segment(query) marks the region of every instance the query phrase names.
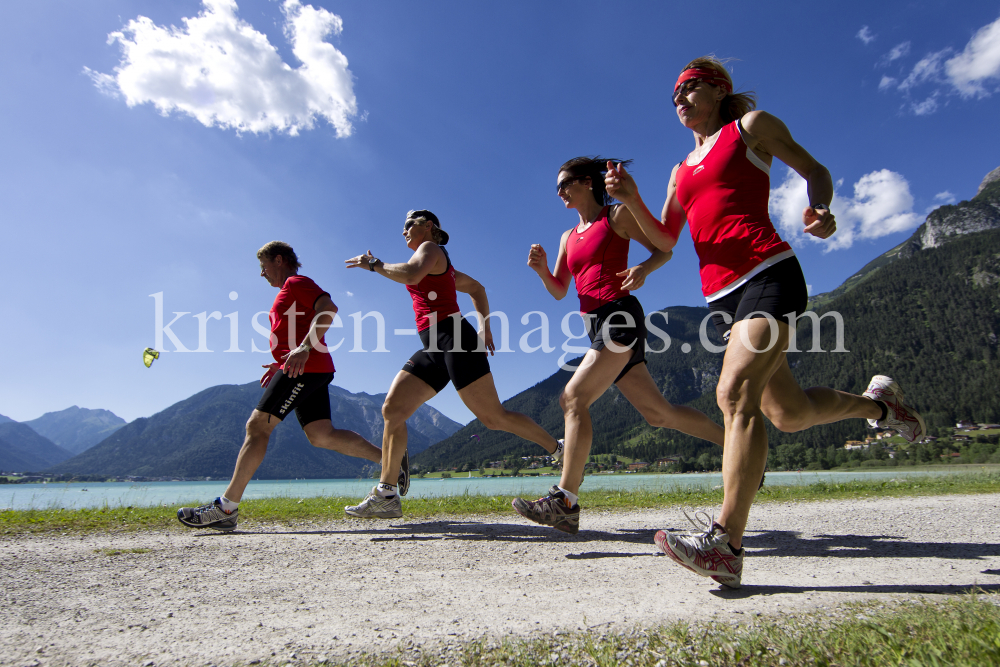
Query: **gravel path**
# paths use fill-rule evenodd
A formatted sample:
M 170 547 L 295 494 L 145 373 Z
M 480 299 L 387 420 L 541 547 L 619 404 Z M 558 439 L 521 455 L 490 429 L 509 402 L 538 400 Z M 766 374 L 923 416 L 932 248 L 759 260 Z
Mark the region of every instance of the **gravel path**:
M 658 527 L 687 528 L 680 510 L 595 512 L 584 509 L 581 533 L 572 537 L 529 523 L 516 516 L 371 522 L 341 519 L 292 527 L 251 524 L 232 534 L 178 530 L 120 535 L 36 536 L 0 539 L 4 579 L 0 640 L 0 665 L 193 665 L 345 657 L 360 650 L 388 652 L 401 643 L 431 646 L 489 635 L 527 636 L 538 631 L 650 627 L 676 619 L 702 620 L 724 614 L 778 614 L 836 606 L 848 600 L 954 594 L 974 585 L 1000 591 L 1000 494 L 771 504 L 757 506 L 750 519 L 743 590 L 731 591 L 690 573 L 657 553 L 651 537 Z

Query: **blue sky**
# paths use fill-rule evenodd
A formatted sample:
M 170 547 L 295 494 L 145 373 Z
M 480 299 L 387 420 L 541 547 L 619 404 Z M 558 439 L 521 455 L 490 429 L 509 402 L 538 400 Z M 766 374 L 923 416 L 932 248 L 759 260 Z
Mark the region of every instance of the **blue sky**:
M 405 2 L 135 1 L 12 3 L 0 25 L 0 217 L 9 249 L 0 293 L 5 312 L 0 342 L 7 379 L 0 390 L 0 413 L 21 421 L 70 406 L 109 409 L 128 420 L 149 415 L 212 385 L 253 381 L 269 356 L 249 351 L 266 343 L 250 326 L 254 314 L 268 309 L 276 291 L 259 278 L 255 250 L 268 240 L 285 239 L 298 250 L 306 273 L 329 291 L 344 316 L 344 345 L 335 353 L 336 383 L 352 391 L 383 392 L 419 341 L 392 331 L 414 326 L 406 288 L 374 275 L 342 269 L 344 259 L 368 249 L 389 262 L 409 257 L 399 232 L 407 209 L 430 208 L 450 233 L 453 263 L 486 285 L 493 309 L 508 312 L 514 350 L 521 335 L 538 324 L 521 325 L 521 314 L 538 309 L 550 316 L 554 352 L 498 354 L 492 368 L 503 399 L 554 373 L 563 339 L 558 324 L 577 302 L 552 300 L 525 264 L 530 243 L 542 243 L 554 258 L 560 232 L 576 223 L 554 194 L 557 166 L 573 156 L 596 153 L 635 159 L 634 172 L 648 205 L 660 208 L 670 170 L 694 145 L 669 104 L 673 81 L 682 65 L 705 52 L 732 58 L 736 88 L 756 90 L 762 108 L 776 114 L 840 182 L 834 208 L 842 228 L 830 243 L 813 243 L 794 232 L 803 187 L 779 165 L 772 171 L 773 217 L 799 255 L 813 293 L 832 289 L 869 260 L 905 239 L 935 205 L 971 198 L 984 174 L 1000 165 L 1000 135 L 996 128 L 1000 79 L 1000 3 L 895 2 L 838 4 L 769 3 L 751 18 L 742 4 L 704 6 L 646 2 Z M 695 257 L 686 231 L 673 259 L 636 294 L 647 309 L 702 304 Z M 198 313 L 238 314 L 238 352 L 229 352 L 231 319 L 206 320 L 206 352 L 179 353 L 169 341 L 151 370 L 141 366 L 141 350 L 155 343 L 154 298 L 160 292 L 166 313 L 186 312 L 171 329 L 186 348 L 198 348 Z M 388 352 L 354 352 L 352 312 L 382 311 Z M 430 403 L 462 423 L 471 417 L 450 387 Z M 361 347 L 374 349 L 374 321 L 368 319 Z M 646 253 L 633 245 L 633 262 Z M 199 85 L 183 83 L 193 71 Z

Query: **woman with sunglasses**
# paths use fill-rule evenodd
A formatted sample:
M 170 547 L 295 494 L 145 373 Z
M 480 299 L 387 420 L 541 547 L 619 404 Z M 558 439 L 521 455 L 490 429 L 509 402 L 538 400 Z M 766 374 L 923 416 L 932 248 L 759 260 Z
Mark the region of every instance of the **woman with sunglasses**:
M 464 403 L 488 429 L 508 431 L 540 445 L 558 461 L 562 455 L 562 445 L 526 415 L 507 410 L 501 405 L 491 372 L 487 354 L 496 354 L 490 327 L 489 304 L 484 287 L 465 273 L 456 271 L 444 247 L 450 236 L 442 229 L 436 215 L 426 209 L 408 212 L 403 231 L 407 246 L 414 253 L 406 263 L 386 264 L 368 252 L 345 261 L 347 268 L 364 268 L 405 285 L 412 298 L 418 332 L 424 347 L 408 360 L 395 378 L 383 405 L 384 430 L 382 452 L 382 470 L 380 482 L 359 505 L 344 508 L 349 515 L 365 518 L 397 518 L 402 516 L 400 496 L 407 492 L 397 488 L 397 475 L 406 453 L 407 437 L 406 421 L 422 405 L 452 382 Z M 463 316 L 457 302 L 457 291 L 469 294 L 483 327 L 478 333 Z
M 717 387 L 717 402 L 724 415 L 725 443 L 723 454 L 724 499 L 719 518 L 698 535 L 686 536 L 659 531 L 654 541 L 671 558 L 688 569 L 732 588 L 740 587 L 743 562 L 742 538 L 767 456 L 768 444 L 763 417 L 767 417 L 780 431 L 791 432 L 848 418 L 867 418 L 871 426 L 896 429 L 909 442 L 926 434 L 923 419 L 905 404 L 899 385 L 887 376 L 875 375 L 862 397 L 823 387 L 800 388 L 787 363 L 786 352 L 797 318 L 807 309 L 807 289 L 799 263 L 791 247 L 779 237 L 768 216 L 769 170 L 776 157 L 807 180 L 810 205 L 802 213 L 804 231 L 824 240 L 836 231 L 836 221 L 829 208 L 834 192 L 830 172 L 795 141 L 780 119 L 756 109 L 756 97 L 751 93 L 734 93 L 731 77 L 721 61 L 707 56 L 688 63 L 676 82 L 673 99 L 680 123 L 694 133 L 695 150 L 673 169 L 660 219 L 652 215 L 643 203 L 634 181 L 621 166 L 609 165 L 606 181 L 609 192 L 626 205 L 655 246 L 665 251 L 673 248 L 686 221 L 701 263 L 702 287 L 715 325 L 728 345 Z
M 671 252 L 658 250 L 646 237 L 627 208 L 613 203 L 604 186 L 605 161 L 598 157 L 579 157 L 566 162 L 557 173 L 557 193 L 567 209 L 576 210 L 578 223 L 562 235 L 553 274 L 549 269 L 545 250 L 539 245 L 531 245 L 528 264 L 539 276 L 548 292 L 559 301 L 566 296 L 571 279 L 575 282 L 582 314 L 592 344 L 559 398 L 565 419 L 565 452 L 561 482 L 537 501 L 513 500 L 513 509 L 526 518 L 574 535 L 579 529 L 578 491 L 593 439 L 589 407 L 614 384 L 651 426 L 670 428 L 722 445 L 723 430 L 702 413 L 689 407 L 671 405 L 659 391 L 645 364 L 646 321 L 642 306 L 629 291 L 641 288 L 649 274 L 670 259 Z M 652 252 L 647 260 L 629 268 L 628 255 L 631 239 L 638 242 Z

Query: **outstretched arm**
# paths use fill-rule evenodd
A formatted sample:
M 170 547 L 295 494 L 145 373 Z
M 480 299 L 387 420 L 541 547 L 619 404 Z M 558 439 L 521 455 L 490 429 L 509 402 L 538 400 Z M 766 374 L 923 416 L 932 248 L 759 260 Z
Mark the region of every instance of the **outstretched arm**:
M 675 182 L 676 166 L 671 176 L 667 199 L 660 219 L 656 218 L 642 200 L 633 177 L 625 170 L 624 166 L 608 162 L 605 182 L 608 193 L 623 203 L 630 213 L 647 239 L 660 250 L 671 251 L 676 244 L 685 220 L 683 210 L 676 201 L 675 192 Z
M 364 254 L 345 260 L 346 268 L 361 268 L 369 270 L 372 260 L 376 260 L 373 266 L 375 272 L 396 282 L 408 285 L 417 284 L 440 263 L 447 263 L 444 254 L 439 246 L 428 241 L 420 245 L 408 262 L 404 263 L 387 264 L 375 259 L 370 250 Z
M 487 294 L 485 289 L 480 283 L 463 272 L 455 271 L 455 286 L 457 291 L 469 294 L 476 312 L 478 313 L 479 331 L 491 355 L 495 354 L 495 347 L 491 333 L 489 316 L 490 312 Z
M 643 245 L 651 254 L 648 259 L 635 266 L 616 274 L 623 279 L 622 289 L 635 290 L 643 286 L 648 275 L 665 264 L 672 256 L 672 250 L 662 251 L 654 245 L 644 233 L 630 210 L 624 206 L 618 206 L 613 211 L 611 218 L 612 226 L 615 232 Z
M 543 247 L 538 244 L 533 244 L 529 252 L 528 266 L 534 270 L 539 276 L 547 290 L 557 300 L 563 299 L 567 294 L 571 276 L 566 258 L 566 244 L 570 231 L 566 231 L 561 238 L 559 251 L 556 262 L 555 273 L 550 272 L 547 262 L 547 255 Z
M 803 212 L 804 232 L 825 239 L 832 235 L 836 230 L 836 222 L 828 207 L 834 193 L 832 177 L 826 167 L 821 164 L 793 139 L 786 125 L 778 118 L 766 112 L 757 110 L 746 114 L 741 120 L 745 138 L 750 148 L 776 157 L 806 179 L 810 205 Z

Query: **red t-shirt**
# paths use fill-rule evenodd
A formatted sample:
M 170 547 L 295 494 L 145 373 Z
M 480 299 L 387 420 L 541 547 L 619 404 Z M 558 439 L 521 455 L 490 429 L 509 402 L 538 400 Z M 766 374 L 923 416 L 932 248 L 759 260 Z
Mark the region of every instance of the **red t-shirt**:
M 440 274 L 428 274 L 415 285 L 407 285 L 406 287 L 411 296 L 418 331 L 423 331 L 431 326 L 431 313 L 436 315 L 435 322 L 442 322 L 446 317 L 461 311 L 457 301 L 457 292 L 455 284 L 455 271 L 447 251 L 442 247 L 447 260 L 446 270 Z
M 293 275 L 287 279 L 276 297 L 269 314 L 271 329 L 271 349 L 274 360 L 282 364 L 282 357 L 301 344 L 306 337 L 316 314 L 314 306 L 318 298 L 328 294 L 309 278 L 301 275 Z M 316 348 L 312 349 L 305 365 L 304 373 L 333 373 L 335 369 L 330 353 Z M 325 347 L 325 339 L 321 336 L 319 343 Z
M 791 254 L 791 246 L 780 238 L 768 215 L 769 169 L 745 144 L 738 128 L 739 120 L 722 127 L 715 144 L 698 164 L 691 165 L 686 158 L 679 166 L 676 176 L 676 197 L 685 211 L 695 248 L 700 260 L 703 292 L 707 298 L 741 279 L 769 260 L 783 253 Z
M 571 230 L 566 245 L 566 258 L 568 267 L 574 278 L 580 301 L 580 310 L 585 313 L 592 312 L 606 303 L 629 295 L 629 291 L 621 288 L 624 279 L 616 274 L 628 269 L 629 240 L 616 234 L 610 224 L 611 206 L 603 209 L 598 219 L 581 233 L 576 226 Z

